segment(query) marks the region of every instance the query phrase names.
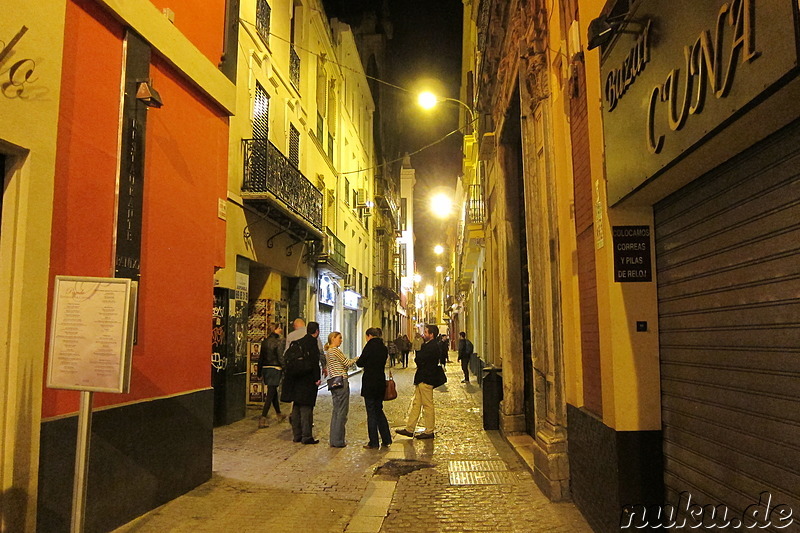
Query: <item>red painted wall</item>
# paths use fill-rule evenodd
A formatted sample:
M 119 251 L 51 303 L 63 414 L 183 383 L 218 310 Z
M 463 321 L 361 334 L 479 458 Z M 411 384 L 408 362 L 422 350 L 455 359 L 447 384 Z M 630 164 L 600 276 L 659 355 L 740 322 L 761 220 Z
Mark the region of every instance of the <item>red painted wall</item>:
M 160 12 L 165 8 L 171 9 L 175 14 L 174 26 L 184 35 L 215 65 L 219 64 L 223 50 L 224 30 L 225 0 L 203 0 L 199 2 L 195 0 L 153 0 L 152 2 Z
M 214 267 L 224 265 L 225 223 L 217 218 L 218 198 L 226 198 L 228 118 L 176 73 L 153 51 L 150 74 L 164 102 L 164 108 L 148 110 L 145 164 L 141 278 L 139 306 L 138 345 L 134 348 L 131 394 L 95 394 L 94 403 L 96 407 L 176 394 L 210 386 L 210 316 L 212 304 Z M 123 28 L 89 0 L 74 0 L 67 3 L 64 57 L 53 220 L 51 275 L 112 276 L 116 178 L 119 162 L 118 155 Z M 78 411 L 78 392 L 53 390 L 43 388 L 43 418 Z

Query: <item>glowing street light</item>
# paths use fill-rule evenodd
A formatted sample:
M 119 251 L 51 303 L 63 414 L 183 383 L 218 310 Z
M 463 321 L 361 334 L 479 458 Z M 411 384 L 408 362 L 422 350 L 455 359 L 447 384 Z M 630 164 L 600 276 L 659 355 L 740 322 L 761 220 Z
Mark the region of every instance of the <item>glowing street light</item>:
M 434 248 L 434 253 L 438 255 L 441 255 L 444 251 L 444 247 L 441 245 L 436 245 Z
M 434 214 L 439 218 L 446 218 L 450 216 L 452 212 L 452 200 L 446 194 L 440 193 L 431 198 L 431 208 Z
M 474 112 L 469 105 L 457 99 L 451 98 L 440 98 L 429 91 L 424 91 L 418 95 L 418 104 L 425 109 L 432 109 L 437 104 L 441 102 L 452 102 L 463 106 L 469 114 L 470 124 L 473 124 L 475 120 Z
M 427 285 L 425 289 L 425 294 L 429 297 L 433 296 L 434 292 L 434 289 L 432 285 Z
M 420 283 L 421 281 L 421 275 L 419 274 L 415 274 L 413 278 L 415 283 Z
M 443 271 L 443 267 L 441 266 L 436 266 L 435 270 L 436 270 L 437 273 L 442 273 Z

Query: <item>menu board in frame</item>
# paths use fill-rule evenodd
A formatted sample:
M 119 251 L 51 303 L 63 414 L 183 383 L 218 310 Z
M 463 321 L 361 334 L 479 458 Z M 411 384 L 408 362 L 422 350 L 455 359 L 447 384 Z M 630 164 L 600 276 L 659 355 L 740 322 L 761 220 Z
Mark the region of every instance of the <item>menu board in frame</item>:
M 131 361 L 136 311 L 137 283 L 127 278 L 113 278 L 56 276 L 53 297 L 47 381 L 48 388 L 98 392 L 127 393 L 130 387 Z

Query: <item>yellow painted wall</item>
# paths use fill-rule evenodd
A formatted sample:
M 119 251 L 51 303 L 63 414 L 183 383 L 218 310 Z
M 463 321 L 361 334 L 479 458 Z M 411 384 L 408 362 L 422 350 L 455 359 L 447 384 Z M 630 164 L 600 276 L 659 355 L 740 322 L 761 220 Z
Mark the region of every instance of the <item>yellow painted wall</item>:
M 655 274 L 651 283 L 615 283 L 613 276 L 613 248 L 611 227 L 615 225 L 648 225 L 652 228 L 652 208 L 609 209 L 606 200 L 606 181 L 604 163 L 604 145 L 601 107 L 600 48 L 585 52 L 592 184 L 597 184 L 593 190 L 593 203 L 601 205 L 602 221 L 595 216 L 595 227 L 602 227 L 604 244 L 596 250 L 597 294 L 600 333 L 603 418 L 605 424 L 619 431 L 646 430 L 661 430 L 660 401 L 660 380 L 657 324 L 658 318 Z M 589 23 L 600 14 L 605 2 L 598 0 L 584 0 L 579 3 L 581 37 L 584 48 Z M 648 332 L 640 333 L 635 331 L 636 321 L 648 321 Z
M 6 86 L 0 97 L 0 151 L 12 155 L 13 167 L 3 193 L 2 232 L 0 236 L 0 447 L 1 452 L 0 473 L 0 530 L 16 531 L 33 530 L 35 523 L 42 385 L 48 287 L 51 225 L 65 8 L 64 0 L 54 0 L 46 3 L 15 1 L 9 9 L 5 4 L 0 22 L 0 41 L 7 46 L 23 27 L 28 28 L 0 66 L 1 84 L 8 82 L 9 69 L 19 61 L 26 60 L 17 71 L 21 75 L 33 68 L 28 84 Z

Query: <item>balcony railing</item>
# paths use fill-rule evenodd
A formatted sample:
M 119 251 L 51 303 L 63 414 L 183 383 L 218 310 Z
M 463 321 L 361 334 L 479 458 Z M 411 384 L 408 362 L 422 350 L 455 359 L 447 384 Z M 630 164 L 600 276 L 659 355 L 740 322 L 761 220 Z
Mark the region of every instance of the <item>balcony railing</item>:
M 322 252 L 318 258 L 318 263 L 325 265 L 336 274 L 343 277 L 347 275 L 349 266 L 345 260 L 346 245 L 336 237 L 330 228 L 326 228 L 326 233 Z
M 300 85 L 300 58 L 295 49 L 294 45 L 291 45 L 290 50 L 290 79 L 292 83 L 295 87 L 299 89 Z
M 485 221 L 485 205 L 482 188 L 480 184 L 474 184 L 469 186 L 468 196 L 465 208 L 466 210 L 466 220 L 467 224 L 483 224 Z
M 393 225 L 395 230 L 399 230 L 400 226 L 398 194 L 394 183 L 386 175 L 378 175 L 375 180 L 376 187 L 375 192 L 375 197 L 378 207 L 382 209 Z
M 400 295 L 400 280 L 394 271 L 390 270 L 378 273 L 376 276 L 374 285 L 376 289 L 383 290 L 389 293 L 391 297 L 398 299 Z
M 244 155 L 244 179 L 242 187 L 242 194 L 245 199 L 263 199 L 269 201 L 269 195 L 280 201 L 289 210 L 310 224 L 318 231 L 322 231 L 322 216 L 323 194 L 267 139 L 247 139 L 243 141 Z

